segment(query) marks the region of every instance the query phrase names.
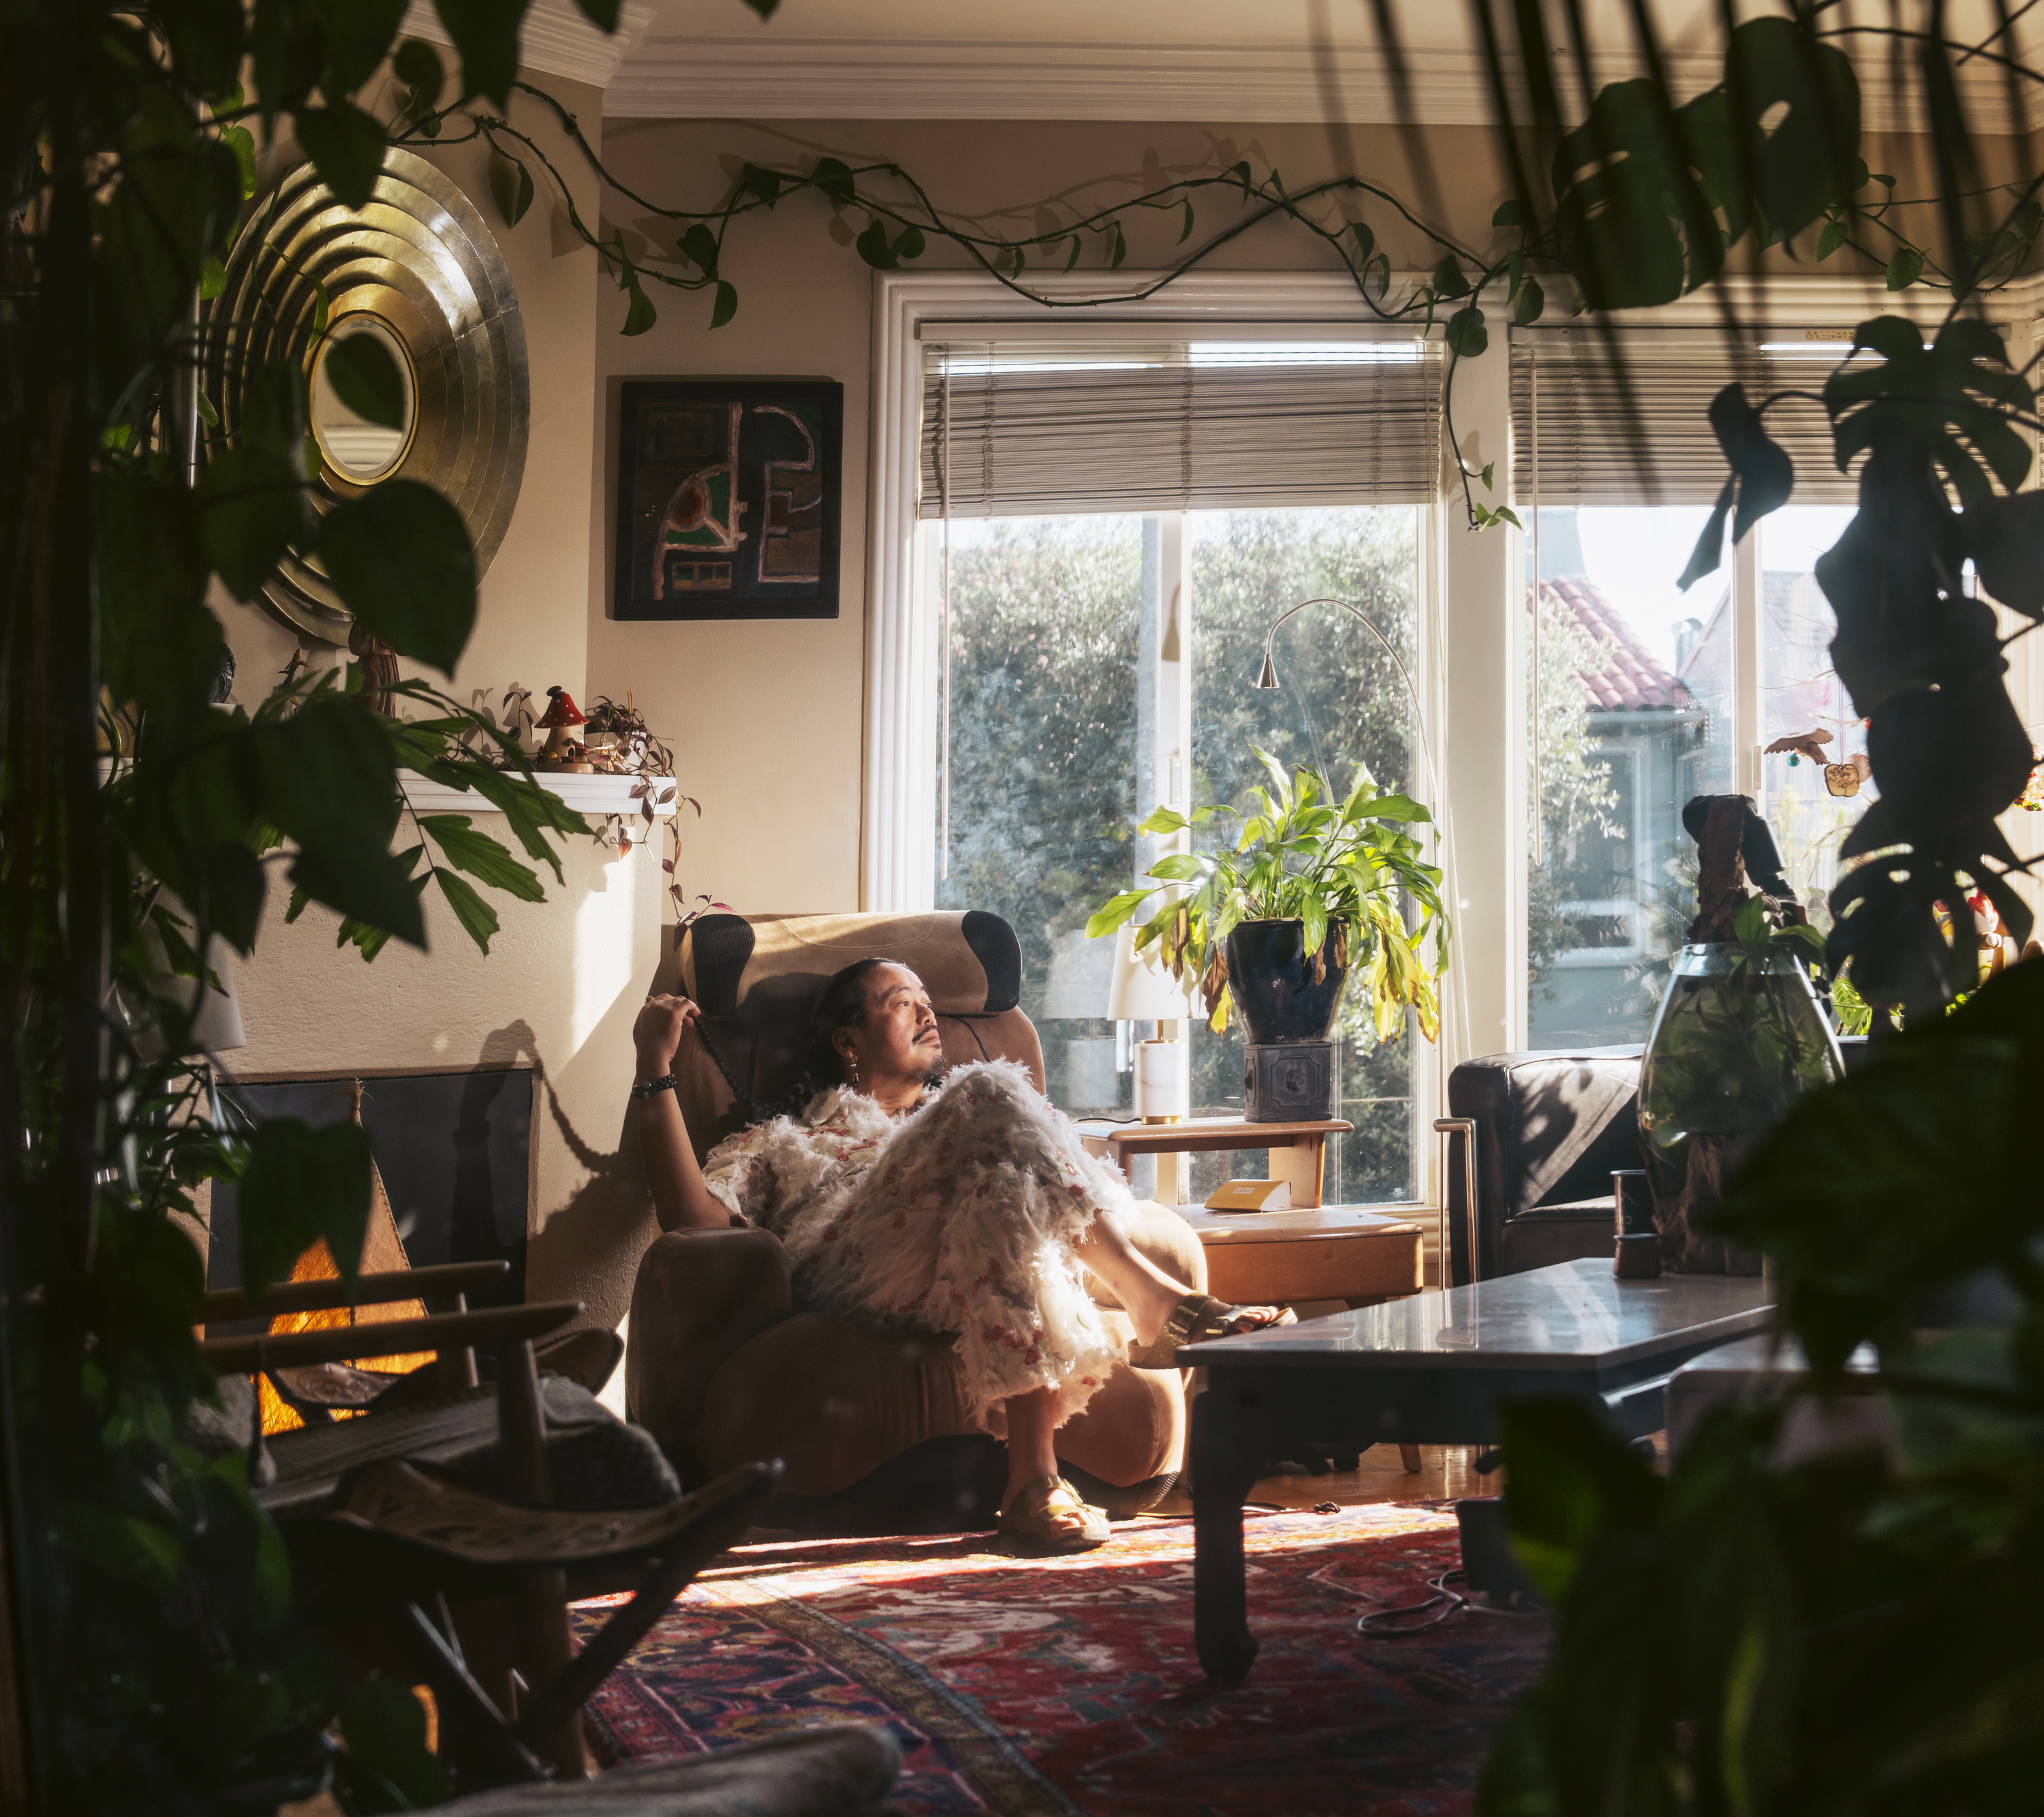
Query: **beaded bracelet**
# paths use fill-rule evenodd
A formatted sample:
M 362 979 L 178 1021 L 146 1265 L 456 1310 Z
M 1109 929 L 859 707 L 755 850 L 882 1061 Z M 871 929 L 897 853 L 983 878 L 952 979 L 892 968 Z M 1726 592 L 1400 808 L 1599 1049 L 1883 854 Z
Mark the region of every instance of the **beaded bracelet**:
M 631 1097 L 635 1100 L 642 1099 L 659 1091 L 677 1089 L 677 1081 L 670 1073 L 659 1078 L 634 1084 L 631 1089 Z

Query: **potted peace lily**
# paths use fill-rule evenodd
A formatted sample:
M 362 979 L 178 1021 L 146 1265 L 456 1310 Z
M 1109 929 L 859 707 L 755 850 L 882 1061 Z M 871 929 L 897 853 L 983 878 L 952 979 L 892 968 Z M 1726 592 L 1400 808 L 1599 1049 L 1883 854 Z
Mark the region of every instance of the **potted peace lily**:
M 1251 1042 L 1325 1040 L 1349 974 L 1361 971 L 1377 1039 L 1394 1039 L 1411 1005 L 1428 1041 L 1439 1035 L 1438 981 L 1447 965 L 1451 927 L 1439 893 L 1443 873 L 1425 861 L 1420 842 L 1408 828 L 1431 819 L 1425 807 L 1402 793 L 1383 793 L 1365 770 L 1346 797 L 1338 795 L 1323 773 L 1302 766 L 1290 777 L 1273 757 L 1254 750 L 1272 778 L 1272 788 L 1252 787 L 1249 813 L 1222 802 L 1195 808 L 1189 816 L 1162 806 L 1139 824 L 1143 834 L 1170 835 L 1202 828 L 1221 816 L 1241 822 L 1234 843 L 1164 855 L 1147 873 L 1152 883 L 1114 895 L 1087 922 L 1089 936 L 1111 935 L 1152 905 L 1132 937 L 1138 954 L 1153 948 L 1180 982 L 1196 978 L 1216 1033 L 1239 1012 Z M 1408 926 L 1408 899 L 1418 918 Z

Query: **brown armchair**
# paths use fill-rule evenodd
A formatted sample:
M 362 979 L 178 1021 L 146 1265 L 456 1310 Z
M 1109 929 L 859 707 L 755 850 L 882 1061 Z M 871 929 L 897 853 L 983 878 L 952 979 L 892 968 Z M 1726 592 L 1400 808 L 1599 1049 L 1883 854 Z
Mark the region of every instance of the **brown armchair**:
M 782 1461 L 782 1500 L 763 1519 L 851 1529 L 959 1531 L 990 1522 L 1004 1469 L 1001 1447 L 969 1422 L 950 1339 L 939 1335 L 882 1334 L 795 1307 L 786 1254 L 768 1231 L 738 1229 L 670 1231 L 655 1240 L 641 1261 L 632 1303 L 625 1363 L 629 1408 L 689 1475 L 715 1475 L 751 1458 Z M 855 959 L 878 955 L 912 966 L 929 990 L 943 1030 L 947 1062 L 1012 1058 L 1043 1085 L 1042 1052 L 1034 1027 L 1020 1008 L 1020 952 L 1012 930 L 1000 917 L 978 911 L 922 914 L 703 917 L 683 935 L 681 988 L 704 1009 L 709 1043 L 687 1035 L 674 1066 L 681 1108 L 701 1154 L 746 1122 L 731 1081 L 769 1103 L 791 1086 L 811 1006 L 828 976 Z M 1185 1432 L 1184 1380 L 1166 1345 L 1132 1357 L 1058 1436 L 1060 1462 L 1090 1498 L 1124 1516 L 1155 1504 L 1176 1480 Z M 1132 1243 L 1190 1289 L 1206 1286 L 1201 1245 L 1182 1218 L 1147 1203 L 1128 1231 Z M 1103 1289 L 1095 1293 L 1111 1324 L 1133 1343 L 1133 1331 Z

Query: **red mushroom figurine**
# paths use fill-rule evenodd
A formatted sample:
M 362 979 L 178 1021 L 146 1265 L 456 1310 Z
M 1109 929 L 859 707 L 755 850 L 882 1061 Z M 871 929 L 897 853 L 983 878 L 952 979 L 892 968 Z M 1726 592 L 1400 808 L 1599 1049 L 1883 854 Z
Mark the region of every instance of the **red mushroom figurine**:
M 583 760 L 583 747 L 569 736 L 569 728 L 586 724 L 586 717 L 565 690 L 557 686 L 546 690 L 550 702 L 546 713 L 536 723 L 538 728 L 548 731 L 549 736 L 536 760 L 543 766 L 573 772 L 593 773 L 593 766 Z

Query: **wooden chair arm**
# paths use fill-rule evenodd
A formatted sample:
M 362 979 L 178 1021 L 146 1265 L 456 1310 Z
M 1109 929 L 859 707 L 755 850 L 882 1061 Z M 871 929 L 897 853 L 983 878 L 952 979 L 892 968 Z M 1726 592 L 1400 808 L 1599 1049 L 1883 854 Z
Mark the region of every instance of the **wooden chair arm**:
M 581 1302 L 561 1300 L 267 1336 L 245 1336 L 205 1340 L 200 1349 L 209 1364 L 219 1373 L 248 1373 L 259 1367 L 276 1368 L 530 1340 L 568 1322 L 582 1311 Z
M 240 1289 L 217 1289 L 205 1295 L 203 1316 L 206 1324 L 417 1299 L 429 1303 L 479 1290 L 500 1282 L 509 1272 L 509 1262 L 498 1259 L 440 1265 L 359 1275 L 352 1285 L 339 1278 L 277 1283 L 252 1300 Z

